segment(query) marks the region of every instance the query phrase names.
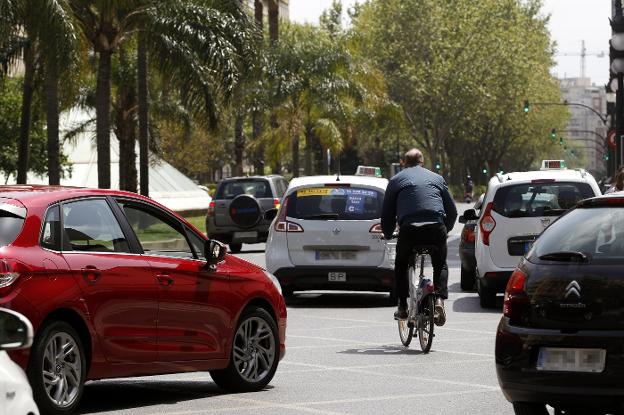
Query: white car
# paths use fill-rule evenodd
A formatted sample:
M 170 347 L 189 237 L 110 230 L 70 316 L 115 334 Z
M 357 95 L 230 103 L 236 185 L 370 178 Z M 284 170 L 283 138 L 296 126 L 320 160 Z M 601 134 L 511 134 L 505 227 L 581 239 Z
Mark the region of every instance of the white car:
M 312 176 L 293 179 L 284 196 L 281 207 L 270 228 L 266 251 L 267 269 L 279 279 L 285 296 L 292 295 L 293 291 L 312 290 L 389 291 L 394 299 L 394 266 L 396 243 L 383 240 L 380 222 L 384 195 L 389 180 L 381 178 L 361 176 L 325 176 Z
M 561 160 L 544 160 L 540 171 L 521 172 L 497 174 L 489 182 L 476 229 L 475 250 L 477 269 L 477 290 L 479 294 L 481 306 L 490 308 L 496 306 L 496 294 L 504 292 L 509 278 L 522 256 L 526 254 L 535 240 L 555 219 L 582 199 L 593 197 L 601 194 L 599 187 L 592 175 L 581 169 L 574 170 L 565 168 L 565 162 Z M 475 212 L 464 212 L 465 219 L 477 219 Z
M 38 415 L 39 412 L 33 398 L 32 390 L 24 371 L 8 357 L 6 350 L 26 348 L 31 345 L 33 338 L 33 329 L 31 324 L 24 316 L 10 310 L 0 309 L 0 415 Z

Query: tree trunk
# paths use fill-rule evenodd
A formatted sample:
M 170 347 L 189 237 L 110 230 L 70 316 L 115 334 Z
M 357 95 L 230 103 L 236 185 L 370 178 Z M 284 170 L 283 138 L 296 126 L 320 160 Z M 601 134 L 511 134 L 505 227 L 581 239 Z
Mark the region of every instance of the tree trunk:
M 136 120 L 137 106 L 137 100 L 136 79 L 132 77 L 128 78 L 124 73 L 124 69 L 128 64 L 124 47 L 119 47 L 119 64 L 120 80 L 117 90 L 118 97 L 117 102 L 116 127 L 116 133 L 119 144 L 119 189 L 137 193 L 137 184 L 136 153 L 135 149 L 137 136 L 136 135 L 137 124 Z
M 96 93 L 96 133 L 98 164 L 98 188 L 111 188 L 110 138 L 110 107 L 111 85 L 111 62 L 112 50 L 101 50 L 99 54 Z
M 54 62 L 48 62 L 46 70 L 45 84 L 46 90 L 46 107 L 47 129 L 47 148 L 49 185 L 60 185 L 60 176 L 61 172 L 60 159 L 59 117 L 59 109 L 58 86 L 59 81 L 58 72 L 58 65 Z
M 139 130 L 140 164 L 140 191 L 142 195 L 149 196 L 149 152 L 148 113 L 149 109 L 148 84 L 148 60 L 144 36 L 140 31 L 138 38 L 138 53 L 137 60 L 138 82 L 138 108 Z
M 234 165 L 232 171 L 234 176 L 243 176 L 243 157 L 244 153 L 245 141 L 243 133 L 244 121 L 244 115 L 241 113 L 236 114 L 234 132 Z
M 23 84 L 19 142 L 18 159 L 17 184 L 27 184 L 27 175 L 29 164 L 29 140 L 31 120 L 31 111 L 34 85 L 35 61 L 33 47 L 30 43 L 24 48 L 24 58 L 25 72 Z
M 293 137 L 292 148 L 292 173 L 293 177 L 299 177 L 300 162 L 299 151 L 299 136 L 297 135 Z
M 268 20 L 269 24 L 269 38 L 272 43 L 276 43 L 279 39 L 279 9 L 278 0 L 269 0 Z
M 305 137 L 306 135 L 305 152 L 305 174 L 309 176 L 313 174 L 312 171 L 312 159 L 314 134 L 311 123 L 307 123 Z
M 264 169 L 265 165 L 264 158 L 264 145 L 258 144 L 255 152 L 254 157 L 255 174 L 260 175 L 264 175 Z M 259 112 L 255 111 L 252 114 L 252 139 L 254 143 L 257 143 L 262 132 L 262 122 L 261 117 Z
M 254 14 L 256 23 L 258 26 L 261 31 L 263 28 L 264 11 L 264 7 L 262 1 L 260 0 L 255 0 L 254 3 Z

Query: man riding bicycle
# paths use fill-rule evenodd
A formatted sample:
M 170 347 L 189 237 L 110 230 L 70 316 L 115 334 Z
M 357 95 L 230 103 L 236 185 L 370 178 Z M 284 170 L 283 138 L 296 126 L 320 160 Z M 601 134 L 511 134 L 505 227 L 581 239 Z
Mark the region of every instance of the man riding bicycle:
M 430 252 L 434 273 L 434 284 L 437 293 L 435 307 L 435 324 L 441 326 L 446 322 L 443 299 L 448 299 L 448 268 L 446 263 L 447 251 L 447 233 L 453 228 L 457 215 L 456 207 L 443 177 L 423 167 L 424 159 L 422 152 L 416 149 L 412 149 L 405 154 L 405 169 L 390 179 L 385 195 L 381 220 L 381 226 L 385 239 L 391 239 L 397 222 L 400 226 L 396 250 L 395 271 L 395 289 L 398 299 L 398 308 L 394 315 L 394 319 L 407 319 L 407 299 L 409 291 L 408 270 L 410 258 L 414 247 L 424 245 L 437 247 Z

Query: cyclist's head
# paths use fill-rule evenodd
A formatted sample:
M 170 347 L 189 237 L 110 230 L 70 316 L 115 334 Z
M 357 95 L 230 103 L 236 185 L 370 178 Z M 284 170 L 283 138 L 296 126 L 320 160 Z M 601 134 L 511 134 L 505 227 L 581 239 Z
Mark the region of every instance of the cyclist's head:
M 423 166 L 424 162 L 424 157 L 421 151 L 415 148 L 413 148 L 406 153 L 404 159 L 406 168 L 407 167 L 413 167 L 419 165 Z

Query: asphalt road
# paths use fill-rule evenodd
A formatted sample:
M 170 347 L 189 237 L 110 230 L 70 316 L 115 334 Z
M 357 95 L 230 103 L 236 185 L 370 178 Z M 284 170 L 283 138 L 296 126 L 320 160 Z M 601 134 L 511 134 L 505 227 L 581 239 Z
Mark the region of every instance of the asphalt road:
M 436 330 L 432 351 L 426 355 L 421 352 L 416 338 L 407 350 L 400 343 L 396 322 L 391 318 L 394 308 L 389 306 L 386 294 L 337 293 L 306 293 L 297 296 L 288 306 L 287 353 L 270 385 L 262 392 L 246 394 L 225 394 L 216 387 L 208 373 L 196 373 L 92 382 L 87 385 L 80 413 L 91 414 L 146 415 L 151 414 L 185 415 L 214 414 L 368 414 L 512 414 L 513 410 L 504 398 L 497 384 L 493 354 L 495 330 L 500 318 L 500 311 L 485 311 L 480 308 L 477 293 L 464 293 L 459 289 L 460 265 L 457 251 L 460 228 L 458 224 L 449 237 L 450 296 L 446 303 L 448 324 Z M 241 256 L 259 265 L 264 266 L 264 245 L 245 245 Z

